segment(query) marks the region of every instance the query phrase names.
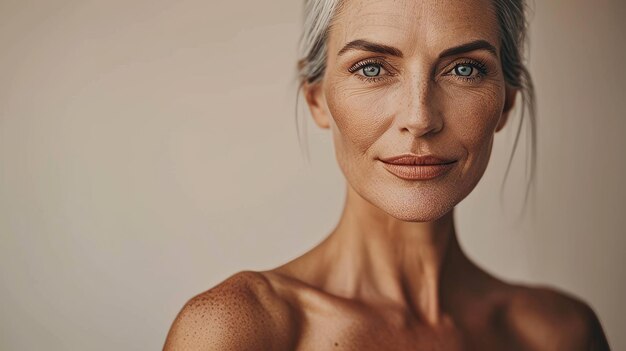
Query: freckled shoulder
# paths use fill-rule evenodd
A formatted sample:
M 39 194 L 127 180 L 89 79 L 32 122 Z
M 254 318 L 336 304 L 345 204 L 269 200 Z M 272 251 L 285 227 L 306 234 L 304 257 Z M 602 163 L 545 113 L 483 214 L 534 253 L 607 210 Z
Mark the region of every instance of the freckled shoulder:
M 507 311 L 507 321 L 513 333 L 522 344 L 532 350 L 609 351 L 609 346 L 596 313 L 587 303 L 572 295 L 551 287 L 543 286 L 530 287 L 525 285 L 516 290 Z
M 191 298 L 186 303 L 176 317 L 167 336 L 163 351 L 187 350 L 292 350 L 297 337 L 292 329 L 296 325 L 291 307 L 277 295 L 270 281 L 260 273 L 252 271 L 242 271 L 231 276 L 216 286 Z

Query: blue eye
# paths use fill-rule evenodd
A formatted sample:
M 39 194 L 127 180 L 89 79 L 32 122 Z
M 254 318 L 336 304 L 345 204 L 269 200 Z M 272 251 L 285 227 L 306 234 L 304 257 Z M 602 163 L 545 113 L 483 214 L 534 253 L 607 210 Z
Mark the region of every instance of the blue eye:
M 363 67 L 362 67 L 364 75 L 368 77 L 374 77 L 379 75 L 380 73 L 381 67 L 376 64 L 369 64 Z
M 467 81 L 475 81 L 487 75 L 488 71 L 487 66 L 483 62 L 471 60 L 458 63 L 452 70 L 453 71 L 452 75 L 456 77 L 454 78 L 461 79 Z
M 457 65 L 454 69 L 457 74 L 461 76 L 465 76 L 466 77 L 471 75 L 473 70 L 473 67 L 469 65 L 463 64 L 459 64 L 461 65 Z
M 369 83 L 374 83 L 383 81 L 390 78 L 395 75 L 391 71 L 386 68 L 388 65 L 379 59 L 368 59 L 363 61 L 359 62 L 348 69 L 349 72 L 354 74 L 358 78 Z

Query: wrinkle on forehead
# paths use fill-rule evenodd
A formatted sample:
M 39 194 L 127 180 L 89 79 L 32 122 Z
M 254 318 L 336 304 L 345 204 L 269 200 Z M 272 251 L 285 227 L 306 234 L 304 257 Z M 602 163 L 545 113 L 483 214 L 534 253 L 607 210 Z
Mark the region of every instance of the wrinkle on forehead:
M 354 39 L 365 38 L 401 48 L 407 57 L 428 48 L 439 51 L 472 39 L 482 38 L 487 40 L 499 48 L 499 30 L 496 12 L 491 0 L 343 0 L 331 31 L 329 47 L 334 56 L 342 45 Z

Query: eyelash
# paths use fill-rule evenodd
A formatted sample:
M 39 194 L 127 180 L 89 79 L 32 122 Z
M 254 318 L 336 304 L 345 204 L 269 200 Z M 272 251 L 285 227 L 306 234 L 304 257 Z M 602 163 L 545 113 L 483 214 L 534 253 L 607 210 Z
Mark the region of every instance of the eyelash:
M 380 66 L 389 72 L 387 76 L 392 76 L 396 75 L 392 73 L 386 67 L 385 63 L 379 60 L 375 59 L 367 59 L 354 65 L 350 68 L 348 70 L 351 74 L 363 68 L 368 66 L 375 65 Z M 388 78 L 386 76 L 374 77 L 368 77 L 363 75 L 355 74 L 360 79 L 370 83 L 375 83 Z
M 486 75 L 487 75 L 488 71 L 487 67 L 485 63 L 479 60 L 467 60 L 467 59 L 463 61 L 456 64 L 450 71 L 454 71 L 458 66 L 467 65 L 475 68 L 478 72 L 477 76 L 471 77 L 467 77 L 458 75 L 454 75 L 457 79 L 461 79 L 466 81 L 473 82 L 478 80 Z
M 475 77 L 467 77 L 455 74 L 452 75 L 457 78 L 469 82 L 474 82 L 487 75 L 488 71 L 486 64 L 479 60 L 471 60 L 465 59 L 465 60 L 456 64 L 449 72 L 454 71 L 459 66 L 468 65 L 474 68 L 479 72 Z M 351 73 L 353 73 L 367 66 L 376 65 L 386 69 L 389 72 L 391 72 L 386 67 L 386 65 L 383 61 L 375 59 L 367 59 L 354 65 L 347 70 Z M 386 76 L 376 77 L 369 77 L 357 74 L 356 77 L 369 83 L 374 83 L 379 82 L 382 80 L 388 79 L 388 76 L 395 76 L 392 72 Z

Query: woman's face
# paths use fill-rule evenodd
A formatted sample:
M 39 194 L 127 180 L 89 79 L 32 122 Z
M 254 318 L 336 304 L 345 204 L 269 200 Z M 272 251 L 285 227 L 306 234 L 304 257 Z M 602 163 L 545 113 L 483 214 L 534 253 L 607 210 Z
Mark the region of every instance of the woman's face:
M 505 86 L 499 54 L 500 42 L 497 18 L 490 0 L 346 0 L 342 11 L 338 12 L 327 42 L 327 67 L 321 83 L 314 86 L 305 85 L 305 95 L 314 119 L 321 128 L 331 128 L 338 163 L 351 187 L 363 198 L 396 218 L 408 221 L 432 221 L 445 214 L 470 193 L 482 176 L 488 164 L 495 132 L 502 128 L 515 97 L 515 91 Z M 390 172 L 382 159 L 408 153 L 419 155 L 433 155 L 456 161 L 441 175 L 428 179 L 408 179 Z

